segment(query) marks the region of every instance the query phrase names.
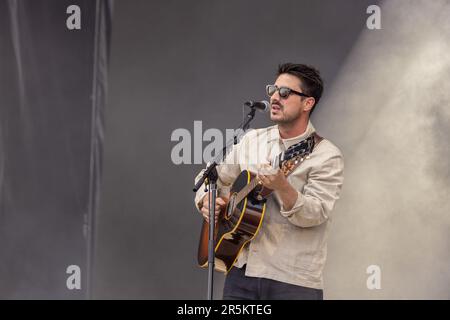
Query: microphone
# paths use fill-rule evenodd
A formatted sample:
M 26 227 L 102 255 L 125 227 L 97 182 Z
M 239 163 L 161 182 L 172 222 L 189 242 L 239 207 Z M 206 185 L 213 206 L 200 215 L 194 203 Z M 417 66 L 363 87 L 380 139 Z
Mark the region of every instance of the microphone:
M 264 100 L 262 101 L 255 102 L 253 101 L 248 101 L 243 104 L 246 106 L 252 108 L 257 109 L 262 112 L 267 112 L 270 108 L 270 103 Z

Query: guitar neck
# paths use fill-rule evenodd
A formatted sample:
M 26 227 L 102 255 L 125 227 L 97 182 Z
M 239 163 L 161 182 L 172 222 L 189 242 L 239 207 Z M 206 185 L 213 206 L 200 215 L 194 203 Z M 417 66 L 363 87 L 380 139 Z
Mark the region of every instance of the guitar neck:
M 244 187 L 239 192 L 236 197 L 236 203 L 237 203 L 241 202 L 244 198 L 248 196 L 249 193 L 253 191 L 258 184 L 258 182 L 256 177 L 253 177 L 250 182 L 249 184 L 248 184 Z
M 290 147 L 287 151 L 280 154 L 275 158 L 279 161 L 274 161 L 275 165 L 280 167 L 286 178 L 288 176 L 305 160 L 303 159 L 308 158 L 314 147 L 315 141 L 313 136 L 309 136 L 308 138 Z M 252 192 L 259 183 L 255 175 L 246 186 L 241 189 L 238 193 L 236 197 L 236 203 L 240 202 Z M 261 192 L 260 195 L 265 198 L 271 194 L 272 190 L 265 188 L 264 191 L 266 192 Z
M 236 203 L 240 202 L 246 197 L 259 185 L 257 177 L 256 176 L 251 179 L 249 184 L 248 184 L 244 187 L 239 192 L 236 197 Z M 290 170 L 283 168 L 282 167 L 283 174 L 284 172 L 285 177 L 289 176 L 293 171 L 299 164 L 299 162 L 295 167 Z M 273 192 L 272 191 L 264 193 L 264 197 L 270 196 L 269 195 Z M 266 188 L 266 190 L 270 190 L 268 189 Z

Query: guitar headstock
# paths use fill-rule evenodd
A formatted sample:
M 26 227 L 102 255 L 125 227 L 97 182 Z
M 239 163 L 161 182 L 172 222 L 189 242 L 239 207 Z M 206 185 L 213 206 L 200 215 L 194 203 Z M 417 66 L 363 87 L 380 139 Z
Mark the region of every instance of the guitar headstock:
M 307 158 L 312 151 L 314 147 L 314 138 L 311 136 L 306 139 L 299 142 L 299 143 L 295 144 L 290 147 L 284 152 L 283 152 L 276 157 L 273 162 L 273 168 L 279 168 L 283 171 L 285 175 L 290 171 L 296 166 Z

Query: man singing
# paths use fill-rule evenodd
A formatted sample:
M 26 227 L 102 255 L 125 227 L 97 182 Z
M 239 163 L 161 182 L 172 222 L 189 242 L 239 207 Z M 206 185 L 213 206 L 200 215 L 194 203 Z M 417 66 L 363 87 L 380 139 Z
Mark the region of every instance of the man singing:
M 218 195 L 215 205 L 216 217 L 226 204 L 230 186 L 242 170 L 247 170 L 257 173 L 257 179 L 273 192 L 267 199 L 264 219 L 259 231 L 253 240 L 246 245 L 226 278 L 223 294 L 223 299 L 323 299 L 323 271 L 327 254 L 327 240 L 331 214 L 342 188 L 344 162 L 342 154 L 338 148 L 327 139 L 319 139 L 308 159 L 304 160 L 287 178 L 281 170 L 274 172 L 264 170 L 267 166 L 267 160 L 310 136 L 316 131 L 310 121 L 310 116 L 320 99 L 323 89 L 323 82 L 318 71 L 313 67 L 301 64 L 286 63 L 279 66 L 275 84 L 265 87 L 270 100 L 270 118 L 276 124 L 267 128 L 249 131 L 232 150 L 223 163 L 217 167 L 219 178 L 217 183 Z M 203 215 L 204 219 L 209 220 L 208 196 L 201 187 L 195 197 L 196 206 Z

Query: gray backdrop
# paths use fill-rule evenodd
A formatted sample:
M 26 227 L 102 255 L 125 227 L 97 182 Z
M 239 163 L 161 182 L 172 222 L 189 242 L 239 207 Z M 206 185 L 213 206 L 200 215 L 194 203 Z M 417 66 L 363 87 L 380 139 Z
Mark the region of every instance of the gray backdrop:
M 110 28 L 110 0 L 57 1 L 53 0 L 0 0 L 0 299 L 57 299 L 82 299 L 87 297 L 93 244 L 93 230 L 99 193 L 102 141 L 102 125 L 107 75 L 107 45 Z M 81 30 L 69 30 L 66 25 L 67 9 L 72 4 L 81 8 Z M 71 275 L 65 272 L 69 266 L 79 266 L 81 273 L 79 289 L 69 290 L 65 282 Z
M 378 2 L 357 0 L 350 1 L 116 1 L 112 40 L 108 107 L 106 113 L 105 151 L 101 207 L 98 224 L 98 239 L 96 267 L 96 298 L 205 298 L 207 273 L 196 266 L 196 255 L 201 219 L 193 207 L 193 178 L 203 165 L 174 165 L 171 160 L 171 149 L 176 143 L 170 141 L 171 133 L 178 128 L 185 128 L 192 132 L 194 120 L 203 120 L 203 128 L 233 128 L 240 122 L 242 115 L 241 103 L 250 99 L 264 99 L 264 86 L 274 81 L 276 68 L 279 63 L 289 61 L 312 64 L 320 69 L 326 84 L 324 102 L 319 105 L 313 120 L 319 131 L 327 135 L 347 154 L 352 146 L 344 144 L 343 125 L 338 116 L 345 108 L 345 103 L 325 102 L 331 87 L 362 31 L 366 30 L 367 6 Z M 339 294 L 343 284 L 337 284 L 326 292 L 334 297 L 345 298 L 352 292 L 352 286 L 365 287 L 365 267 L 378 261 L 375 255 L 372 263 L 354 266 L 361 275 L 358 283 L 348 284 L 350 288 Z M 253 127 L 269 125 L 267 115 L 258 114 Z M 219 273 L 216 278 L 216 297 L 221 297 L 223 278 Z M 375 42 L 390 30 L 376 30 L 370 35 Z M 361 108 L 364 108 L 364 91 L 347 93 L 361 97 Z M 346 272 L 341 279 L 345 282 L 354 280 Z M 336 220 L 345 219 L 337 207 Z M 331 269 L 327 272 L 334 277 L 340 276 Z M 328 262 L 332 266 L 337 263 L 336 258 Z M 370 297 L 371 292 L 367 292 L 361 297 Z M 346 185 L 347 192 L 354 187 Z
M 264 85 L 273 82 L 278 63 L 289 61 L 312 64 L 320 69 L 325 80 L 325 94 L 312 119 L 319 132 L 339 146 L 344 153 L 346 165 L 342 198 L 334 211 L 329 245 L 329 255 L 325 273 L 325 297 L 331 299 L 375 299 L 450 298 L 449 240 L 449 123 L 450 25 L 448 21 L 449 1 L 276 1 L 116 1 L 110 75 L 110 92 L 106 118 L 105 155 L 101 210 L 99 214 L 95 298 L 205 298 L 207 273 L 196 266 L 196 251 L 201 218 L 194 210 L 191 190 L 194 177 L 203 165 L 173 165 L 170 155 L 175 142 L 169 140 L 176 128 L 186 128 L 192 133 L 194 120 L 202 120 L 203 128 L 234 128 L 242 118 L 241 104 L 248 99 L 264 99 Z M 381 31 L 366 28 L 367 6 L 378 3 L 381 7 Z M 381 290 L 369 290 L 366 284 L 369 275 L 366 271 L 373 264 L 381 269 Z M 221 297 L 223 275 L 216 276 L 216 299 Z M 269 125 L 266 115 L 258 114 L 254 127 Z
M 320 133 L 342 149 L 345 159 L 345 180 L 341 199 L 333 212 L 327 265 L 325 271 L 325 299 L 375 299 L 450 298 L 450 224 L 449 159 L 450 45 L 449 0 L 337 1 L 115 1 L 109 77 L 107 70 L 107 48 L 111 1 L 99 0 L 95 2 L 78 0 L 86 25 L 79 33 L 68 33 L 64 25 L 68 1 L 0 0 L 1 109 L 0 126 L 0 182 L 1 298 L 84 298 L 85 291 L 68 291 L 65 285 L 67 264 L 80 264 L 85 290 L 90 258 L 94 257 L 93 298 L 205 299 L 207 273 L 195 265 L 201 218 L 193 206 L 193 179 L 204 164 L 173 164 L 170 151 L 178 143 L 170 140 L 174 130 L 183 128 L 193 134 L 195 120 L 201 120 L 204 128 L 232 129 L 241 121 L 243 101 L 264 99 L 264 86 L 274 81 L 277 64 L 288 61 L 312 64 L 321 70 L 325 83 L 325 93 L 311 120 Z M 381 30 L 369 30 L 366 26 L 368 5 L 381 5 Z M 381 269 L 381 289 L 369 290 L 367 268 L 375 265 Z M 91 228 L 96 221 L 96 252 L 89 252 Z M 253 127 L 269 126 L 268 115 L 258 114 Z M 224 275 L 216 274 L 216 298 L 221 298 Z M 107 77 L 110 91 L 105 104 Z M 99 3 L 105 15 L 99 21 Z M 102 38 L 95 30 L 103 29 Z
M 342 149 L 345 159 L 345 181 L 341 198 L 332 215 L 328 262 L 325 271 L 325 299 L 377 299 L 450 298 L 450 192 L 450 149 L 447 141 L 450 134 L 450 41 L 450 0 L 332 1 L 116 1 L 109 73 L 108 77 L 108 47 L 112 1 L 0 0 L 0 283 L 0 298 L 85 298 L 92 283 L 94 298 L 201 299 L 206 297 L 207 273 L 195 265 L 201 217 L 193 206 L 193 178 L 205 164 L 174 164 L 170 154 L 177 142 L 171 141 L 173 131 L 184 128 L 194 136 L 194 121 L 202 121 L 203 132 L 209 128 L 228 129 L 236 127 L 243 117 L 242 102 L 264 99 L 264 86 L 274 81 L 277 64 L 288 61 L 312 64 L 321 70 L 325 83 L 325 93 L 311 120 L 320 133 Z M 69 32 L 65 26 L 67 5 L 78 4 L 82 11 L 82 30 Z M 69 291 L 66 286 L 66 267 L 72 263 L 81 266 L 82 291 Z M 366 26 L 368 5 L 381 5 L 381 30 L 369 30 Z M 381 288 L 372 291 L 367 285 L 371 265 L 381 268 Z M 268 115 L 258 114 L 253 127 L 269 126 Z M 216 298 L 221 298 L 224 275 L 216 274 Z M 191 141 L 192 159 L 206 142 Z M 88 281 L 92 260 L 95 265 L 92 282 Z

